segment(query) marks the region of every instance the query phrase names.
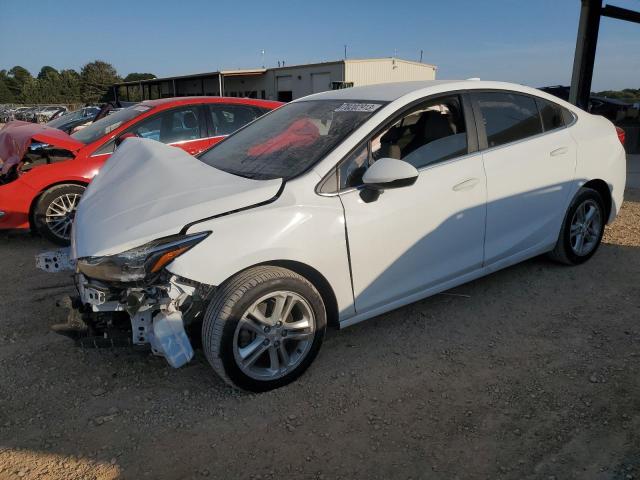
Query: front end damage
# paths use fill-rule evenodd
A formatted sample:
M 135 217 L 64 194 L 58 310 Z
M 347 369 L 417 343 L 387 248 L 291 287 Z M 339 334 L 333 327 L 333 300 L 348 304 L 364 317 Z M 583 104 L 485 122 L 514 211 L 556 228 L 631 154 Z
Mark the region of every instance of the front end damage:
M 7 124 L 0 132 L 0 185 L 11 183 L 16 180 L 23 174 L 39 166 L 73 159 L 78 150 L 84 147 L 83 143 L 58 130 L 42 125 L 18 121 L 14 121 Z
M 59 305 L 69 309 L 67 323 L 52 326 L 55 332 L 74 338 L 82 347 L 96 348 L 130 346 L 150 348 L 153 354 L 164 357 L 172 367 L 177 368 L 189 362 L 193 356 L 192 341 L 198 341 L 203 313 L 214 290 L 212 286 L 204 285 L 163 271 L 147 284 L 138 283 L 130 284 L 93 279 L 77 271 L 77 267 L 64 249 L 37 255 L 36 266 L 48 272 L 76 269 L 74 277 L 78 295 L 64 301 Z

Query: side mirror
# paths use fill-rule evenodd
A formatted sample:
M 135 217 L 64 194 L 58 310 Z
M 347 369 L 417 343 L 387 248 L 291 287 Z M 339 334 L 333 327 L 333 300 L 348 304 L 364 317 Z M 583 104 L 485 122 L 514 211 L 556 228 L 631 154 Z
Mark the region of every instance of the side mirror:
M 368 168 L 363 177 L 363 182 L 366 187 L 375 190 L 382 190 L 409 186 L 415 183 L 419 174 L 418 170 L 412 165 L 406 161 L 389 158 L 381 158 Z
M 131 138 L 136 137 L 138 136 L 131 132 L 127 132 L 115 139 L 115 146 L 116 148 L 120 146 L 122 142 L 128 138 Z

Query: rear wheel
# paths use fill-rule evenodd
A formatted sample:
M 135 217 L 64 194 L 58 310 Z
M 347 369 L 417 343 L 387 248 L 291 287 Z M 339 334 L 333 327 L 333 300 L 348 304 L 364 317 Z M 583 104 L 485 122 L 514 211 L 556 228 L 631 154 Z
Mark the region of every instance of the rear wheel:
M 67 246 L 70 242 L 71 228 L 77 207 L 81 197 L 84 192 L 86 187 L 74 184 L 64 184 L 53 187 L 42 194 L 36 206 L 33 219 L 36 230 L 44 237 L 58 245 Z
M 589 188 L 583 188 L 578 191 L 567 212 L 558 241 L 553 251 L 549 255 L 553 260 L 570 265 L 575 265 L 585 262 L 594 255 L 601 242 L 604 231 L 605 221 L 605 212 L 603 199 L 597 191 Z
M 227 383 L 245 390 L 260 392 L 284 386 L 299 377 L 309 366 L 319 351 L 326 328 L 326 317 L 324 305 L 320 294 L 308 280 L 292 271 L 278 267 L 265 266 L 252 268 L 240 273 L 221 286 L 208 307 L 203 323 L 203 347 L 207 358 L 214 369 Z

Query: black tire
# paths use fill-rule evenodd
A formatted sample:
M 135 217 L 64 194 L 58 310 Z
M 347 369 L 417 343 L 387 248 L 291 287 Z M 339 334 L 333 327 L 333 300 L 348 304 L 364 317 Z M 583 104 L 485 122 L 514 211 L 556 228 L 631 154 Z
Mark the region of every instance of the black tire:
M 568 265 L 577 265 L 585 262 L 595 254 L 601 242 L 606 222 L 604 203 L 601 194 L 595 190 L 582 187 L 575 196 L 570 205 L 565 216 L 559 237 L 556 244 L 555 248 L 549 253 L 549 257 L 553 260 Z M 581 255 L 576 252 L 572 246 L 571 239 L 571 225 L 578 208 L 587 202 L 597 206 L 600 221 L 600 225 L 597 234 L 597 240 L 594 247 L 590 249 L 587 253 Z
M 208 307 L 203 320 L 202 341 L 205 354 L 214 371 L 226 382 L 234 387 L 253 392 L 262 392 L 281 387 L 293 381 L 303 374 L 315 358 L 321 346 L 326 329 L 326 312 L 321 296 L 313 285 L 307 279 L 288 269 L 271 266 L 259 266 L 243 271 L 228 280 L 219 287 Z M 254 303 L 270 293 L 284 290 L 292 292 L 305 300 L 315 316 L 315 331 L 310 339 L 307 352 L 297 365 L 281 377 L 271 380 L 256 379 L 244 373 L 238 364 L 234 355 L 234 346 L 236 329 L 241 318 Z
M 70 242 L 71 223 L 62 228 L 60 224 L 55 224 L 51 222 L 51 217 L 47 218 L 47 213 L 53 213 L 54 210 L 59 211 L 57 205 L 71 205 L 72 198 L 75 202 L 73 207 L 64 219 L 72 223 L 79 199 L 85 191 L 86 187 L 75 184 L 62 184 L 53 187 L 46 191 L 40 196 L 33 213 L 33 223 L 36 231 L 44 237 L 56 244 L 63 246 L 68 246 Z

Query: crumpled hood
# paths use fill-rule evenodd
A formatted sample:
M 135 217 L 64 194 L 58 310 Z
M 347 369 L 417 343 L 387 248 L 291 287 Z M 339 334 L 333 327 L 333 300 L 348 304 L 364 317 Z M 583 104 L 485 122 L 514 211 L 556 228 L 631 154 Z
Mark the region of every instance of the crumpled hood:
M 39 124 L 21 121 L 12 121 L 0 130 L 0 163 L 1 173 L 5 174 L 12 166 L 17 164 L 21 161 L 30 145 L 33 140 L 58 147 L 73 152 L 75 152 L 85 146 L 85 144 L 73 138 L 64 132 L 60 130 Z
M 186 224 L 268 200 L 276 195 L 282 183 L 281 179 L 267 180 L 252 180 L 224 172 L 204 163 L 180 149 L 150 139 L 130 138 L 123 142 L 102 168 L 84 193 L 78 208 L 74 224 L 73 254 L 77 258 L 115 254 L 144 244 L 158 238 L 178 233 Z

